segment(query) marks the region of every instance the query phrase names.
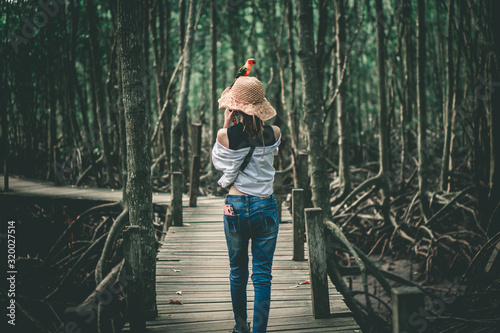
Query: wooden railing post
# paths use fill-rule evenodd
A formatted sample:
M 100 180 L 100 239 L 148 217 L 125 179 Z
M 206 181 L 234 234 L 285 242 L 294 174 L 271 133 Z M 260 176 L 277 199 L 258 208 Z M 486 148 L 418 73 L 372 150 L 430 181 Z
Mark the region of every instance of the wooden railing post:
M 304 190 L 304 203 L 305 207 L 312 207 L 311 195 L 310 180 L 309 173 L 309 169 L 308 152 L 301 152 L 297 155 L 296 160 L 297 165 L 295 170 L 298 174 L 297 179 L 297 184 L 294 184 L 296 188 L 300 188 Z
M 183 187 L 182 180 L 182 172 L 175 172 L 171 175 L 173 176 L 172 187 L 172 192 L 171 190 L 172 196 L 171 206 L 173 225 L 176 226 L 183 226 L 182 215 L 182 191 Z
M 412 315 L 419 312 L 420 308 L 424 309 L 425 304 L 424 301 L 424 293 L 416 287 L 398 287 L 391 289 L 393 317 L 393 333 L 401 333 L 399 332 L 413 333 L 420 332 L 420 326 L 411 325 L 410 322 L 415 322 L 410 320 Z
M 309 257 L 309 266 L 311 287 L 312 307 L 313 316 L 315 319 L 324 318 L 328 318 L 330 314 L 329 297 L 327 274 L 327 258 L 325 234 L 325 227 L 323 221 L 323 214 L 321 208 L 305 208 L 305 217 Z
M 301 189 L 292 189 L 292 211 L 293 233 L 293 261 L 304 261 L 304 238 L 305 234 L 304 215 L 304 191 Z
M 276 198 L 278 210 L 278 218 L 279 222 L 282 222 L 282 206 L 283 200 L 282 196 L 283 188 L 283 172 L 279 171 L 275 171 L 274 182 L 274 193 Z
M 197 155 L 201 155 L 201 144 L 202 134 L 201 136 L 202 130 L 202 124 L 200 123 L 195 123 L 191 124 L 191 153 L 193 156 Z
M 299 152 L 296 157 L 296 168 L 293 170 L 296 171 L 295 177 L 297 183 L 294 185 L 297 187 L 305 190 L 306 191 L 308 190 L 310 182 L 309 179 L 309 172 L 308 174 L 309 168 L 308 156 L 307 152 Z
M 199 155 L 195 155 L 192 160 L 190 178 L 189 203 L 189 207 L 196 207 L 197 205 L 197 198 L 199 185 L 200 175 L 200 157 Z
M 197 207 L 197 197 L 199 184 L 200 166 L 201 145 L 202 133 L 202 123 L 192 123 L 191 126 L 191 152 L 192 156 L 190 172 L 190 178 L 189 201 L 189 207 Z

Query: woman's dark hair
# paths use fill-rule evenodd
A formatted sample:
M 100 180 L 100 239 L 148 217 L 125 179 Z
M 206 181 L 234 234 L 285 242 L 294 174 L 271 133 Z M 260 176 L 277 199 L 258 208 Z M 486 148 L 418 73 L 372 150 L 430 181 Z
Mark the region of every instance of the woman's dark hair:
M 263 132 L 263 123 L 261 119 L 259 118 L 260 117 L 247 115 L 246 113 L 240 112 L 239 112 L 242 116 L 243 132 L 250 136 L 251 138 L 255 139 L 259 134 L 260 136 Z

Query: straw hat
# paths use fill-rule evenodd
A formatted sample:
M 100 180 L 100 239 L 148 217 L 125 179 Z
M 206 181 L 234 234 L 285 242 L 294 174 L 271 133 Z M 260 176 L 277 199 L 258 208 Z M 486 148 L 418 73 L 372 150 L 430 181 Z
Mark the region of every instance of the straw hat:
M 257 78 L 253 77 L 244 76 L 238 78 L 232 87 L 226 88 L 218 101 L 219 103 L 219 109 L 228 108 L 226 109 L 237 110 L 252 116 L 254 115 L 265 121 L 270 119 L 276 115 L 276 111 L 270 104 L 265 97 L 263 86 L 261 82 Z

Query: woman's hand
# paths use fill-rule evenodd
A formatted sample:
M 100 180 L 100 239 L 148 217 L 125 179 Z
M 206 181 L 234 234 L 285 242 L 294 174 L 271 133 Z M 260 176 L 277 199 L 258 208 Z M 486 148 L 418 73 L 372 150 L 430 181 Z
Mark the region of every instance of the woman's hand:
M 224 115 L 225 119 L 223 128 L 229 128 L 232 124 L 233 116 L 234 118 L 236 110 L 232 110 L 226 109 Z

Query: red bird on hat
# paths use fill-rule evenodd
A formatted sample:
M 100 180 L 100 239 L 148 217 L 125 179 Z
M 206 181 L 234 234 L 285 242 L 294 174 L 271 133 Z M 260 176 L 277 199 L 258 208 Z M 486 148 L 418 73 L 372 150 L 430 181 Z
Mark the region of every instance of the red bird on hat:
M 256 62 L 254 58 L 251 58 L 246 61 L 246 62 L 237 72 L 235 76 L 234 80 L 230 87 L 231 88 L 239 77 L 244 76 L 248 76 L 250 73 L 252 67 Z
M 256 63 L 255 59 L 253 58 L 251 58 L 246 61 L 246 62 L 237 72 L 235 76 L 234 80 L 230 87 L 230 90 L 234 84 L 239 77 L 243 76 L 247 76 L 250 74 L 252 66 Z M 233 116 L 233 124 L 236 125 L 237 121 L 235 116 Z

